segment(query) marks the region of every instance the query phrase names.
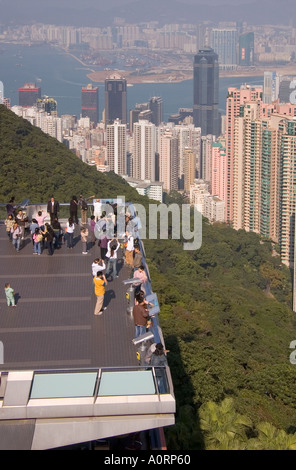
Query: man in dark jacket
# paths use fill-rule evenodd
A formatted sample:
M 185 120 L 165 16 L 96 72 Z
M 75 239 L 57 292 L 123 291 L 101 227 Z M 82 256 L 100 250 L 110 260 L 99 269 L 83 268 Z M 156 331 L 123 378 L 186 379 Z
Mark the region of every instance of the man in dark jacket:
M 50 215 L 51 225 L 56 217 L 57 218 L 58 218 L 59 208 L 59 202 L 54 200 L 56 199 L 54 197 L 53 195 L 50 200 L 49 202 L 48 200 L 47 211 Z

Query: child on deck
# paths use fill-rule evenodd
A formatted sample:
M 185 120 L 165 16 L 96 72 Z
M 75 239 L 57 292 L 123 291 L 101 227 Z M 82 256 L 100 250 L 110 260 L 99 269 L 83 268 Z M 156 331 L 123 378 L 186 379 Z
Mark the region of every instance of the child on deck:
M 8 306 L 13 305 L 11 306 L 16 307 L 15 302 L 14 291 L 11 287 L 9 283 L 6 283 L 5 286 L 5 292 L 7 303 Z

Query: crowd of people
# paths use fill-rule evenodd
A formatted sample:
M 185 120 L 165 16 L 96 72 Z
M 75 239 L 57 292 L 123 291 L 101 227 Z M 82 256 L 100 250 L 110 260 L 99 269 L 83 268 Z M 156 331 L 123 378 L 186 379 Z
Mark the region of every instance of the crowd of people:
M 107 307 L 103 305 L 107 283 L 118 278 L 118 253 L 121 248 L 125 265 L 131 268 L 131 276 L 134 280 L 133 286 L 135 290 L 135 304 L 133 310 L 133 315 L 135 327 L 135 338 L 145 333 L 151 322 L 149 314 L 149 302 L 145 301 L 147 277 L 143 263 L 143 257 L 137 236 L 139 225 L 139 220 L 131 224 L 132 217 L 130 213 L 125 213 L 125 233 L 117 233 L 117 205 L 107 205 L 113 209 L 108 213 L 104 210 L 101 202 L 98 198 L 93 206 L 94 210 L 88 222 L 88 200 L 94 197 L 84 198 L 81 194 L 79 200 L 75 195 L 71 198 L 69 209 L 69 217 L 64 228 L 59 220 L 60 205 L 53 195 L 48 202 L 46 211 L 40 210 L 29 220 L 23 208 L 18 208 L 13 197 L 6 206 L 7 214 L 5 225 L 8 238 L 18 253 L 21 249 L 23 241 L 26 237 L 26 229 L 29 232 L 33 248 L 33 254 L 41 255 L 45 248 L 50 256 L 64 244 L 72 251 L 74 244 L 74 234 L 76 227 L 80 225 L 80 239 L 83 255 L 88 254 L 88 248 L 93 246 L 97 243 L 100 249 L 100 256 L 94 259 L 91 267 L 95 294 L 97 299 L 93 315 L 101 315 Z M 150 361 L 152 365 L 160 363 L 165 366 L 166 357 L 160 343 L 151 354 Z M 5 287 L 5 292 L 8 305 L 16 306 L 13 289 L 8 283 Z M 114 230 L 114 236 L 110 238 L 108 229 L 110 224 Z M 78 209 L 80 209 L 80 224 L 78 216 Z

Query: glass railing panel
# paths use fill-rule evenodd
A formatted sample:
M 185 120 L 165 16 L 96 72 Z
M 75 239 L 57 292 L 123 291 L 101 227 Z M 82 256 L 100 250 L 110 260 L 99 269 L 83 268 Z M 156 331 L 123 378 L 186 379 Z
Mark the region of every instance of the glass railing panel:
M 140 395 L 153 395 L 157 393 L 152 370 L 140 370 L 136 371 L 102 371 L 101 378 L 98 390 L 98 397 L 107 396 L 117 396 Z
M 73 373 L 67 372 L 65 373 L 38 373 L 34 374 L 30 397 L 30 399 L 64 398 L 85 397 L 91 397 L 94 395 L 98 372 L 75 372 Z

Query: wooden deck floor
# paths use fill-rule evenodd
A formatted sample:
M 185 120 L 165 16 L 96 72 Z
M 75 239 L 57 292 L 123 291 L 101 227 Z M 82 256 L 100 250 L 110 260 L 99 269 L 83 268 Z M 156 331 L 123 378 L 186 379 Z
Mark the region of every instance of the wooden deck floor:
M 21 251 L 17 252 L 9 241 L 3 224 L 0 228 L 0 339 L 4 348 L 4 363 L 0 367 L 2 371 L 16 370 L 113 367 L 134 366 L 138 365 L 135 347 L 132 342 L 134 335 L 133 319 L 127 314 L 126 288 L 122 281 L 130 277 L 130 270 L 124 266 L 122 260 L 118 260 L 119 278 L 108 283 L 105 296 L 106 311 L 100 316 L 94 316 L 95 297 L 92 284 L 91 265 L 93 261 L 99 254 L 99 246 L 93 246 L 87 255 L 83 255 L 78 227 L 75 240 L 75 246 L 71 251 L 64 245 L 50 257 L 45 249 L 41 256 L 33 255 L 33 248 L 30 235 L 23 241 Z M 16 292 L 17 308 L 7 307 L 4 289 L 5 282 L 9 282 Z

